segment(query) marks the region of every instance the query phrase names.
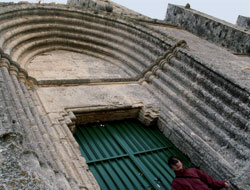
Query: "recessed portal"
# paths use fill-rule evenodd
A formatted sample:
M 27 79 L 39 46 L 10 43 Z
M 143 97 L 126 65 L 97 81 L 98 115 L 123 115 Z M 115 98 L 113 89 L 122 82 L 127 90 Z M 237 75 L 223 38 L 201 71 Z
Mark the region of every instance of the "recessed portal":
M 167 160 L 171 155 L 175 155 L 181 158 L 187 167 L 192 165 L 186 157 L 161 133 L 157 127 L 145 127 L 140 122 L 135 119 L 130 119 L 128 120 L 103 122 L 81 125 L 77 126 L 75 133 L 75 137 L 80 146 L 81 155 L 85 158 L 90 169 L 100 186 L 102 190 L 156 190 L 171 189 L 171 184 L 174 174 L 167 165 Z

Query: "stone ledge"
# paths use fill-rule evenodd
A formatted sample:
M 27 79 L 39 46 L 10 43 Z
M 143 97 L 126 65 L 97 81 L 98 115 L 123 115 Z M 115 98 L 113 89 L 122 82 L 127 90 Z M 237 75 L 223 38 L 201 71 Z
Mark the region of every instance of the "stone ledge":
M 112 78 L 108 79 L 106 78 L 102 78 L 100 79 L 78 79 L 54 80 L 42 80 L 38 81 L 38 86 L 42 87 L 57 86 L 68 86 L 83 85 L 87 85 L 106 84 L 110 84 L 114 83 L 118 84 L 122 83 L 121 84 L 125 83 L 127 84 L 132 83 L 132 84 L 137 82 L 137 80 L 133 78 Z

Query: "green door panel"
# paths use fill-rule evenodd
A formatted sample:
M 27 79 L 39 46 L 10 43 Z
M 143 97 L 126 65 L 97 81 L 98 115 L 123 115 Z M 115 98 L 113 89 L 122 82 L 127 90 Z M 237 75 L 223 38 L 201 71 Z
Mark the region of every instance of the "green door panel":
M 102 190 L 166 190 L 171 189 L 171 185 L 174 175 L 173 171 L 167 166 L 168 158 L 173 155 L 179 156 L 187 167 L 193 166 L 188 159 L 159 131 L 157 127 L 151 128 L 145 127 L 138 121 L 134 119 L 129 120 L 95 123 L 77 126 L 75 136 L 76 141 L 79 143 L 81 153 L 100 186 Z

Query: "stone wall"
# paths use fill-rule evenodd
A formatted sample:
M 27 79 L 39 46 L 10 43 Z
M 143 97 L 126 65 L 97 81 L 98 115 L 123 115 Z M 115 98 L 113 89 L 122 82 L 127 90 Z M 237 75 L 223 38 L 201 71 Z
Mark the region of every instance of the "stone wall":
M 237 53 L 248 54 L 250 53 L 250 32 L 236 26 L 208 15 L 202 13 L 197 11 L 190 8 L 186 8 L 182 6 L 180 6 L 169 4 L 168 7 L 165 20 L 166 23 L 173 24 L 182 27 L 192 33 L 200 37 L 232 51 Z
M 39 145 L 39 149 L 28 147 L 29 151 L 35 151 L 34 155 L 39 155 L 38 157 L 30 155 L 24 158 L 35 166 L 24 162 L 27 171 L 34 169 L 38 176 L 43 176 L 44 171 L 39 169 L 40 159 L 48 162 L 48 166 L 41 161 L 41 165 L 46 166 L 48 173 L 41 182 L 46 186 L 38 189 L 86 189 L 90 190 L 100 189 L 80 153 L 79 148 L 70 130 L 74 123 L 75 117 L 72 110 L 80 112 L 77 108 L 103 105 L 104 87 L 95 88 L 97 83 L 106 83 L 108 78 L 125 76 L 123 70 L 130 73 L 126 76 L 136 77 L 136 70 L 142 71 L 162 52 L 170 46 L 169 42 L 155 36 L 148 32 L 146 27 L 139 25 L 139 27 L 134 24 L 116 17 L 99 13 L 98 15 L 92 10 L 87 11 L 82 9 L 72 8 L 69 12 L 67 6 L 55 5 L 14 4 L 6 5 L 5 9 L 0 9 L 0 17 L 3 22 L 0 26 L 0 34 L 1 51 L 8 58 L 8 62 L 18 65 L 18 69 L 27 74 L 24 68 L 40 81 L 32 80 L 35 84 L 40 84 L 50 86 L 51 82 L 46 80 L 41 73 L 48 68 L 44 64 L 45 59 L 38 59 L 45 52 L 57 50 L 62 50 L 76 58 L 75 54 L 80 53 L 83 58 L 86 54 L 92 56 L 93 65 L 85 65 L 85 70 L 92 67 L 93 71 L 102 76 L 104 80 L 94 76 L 84 78 L 78 66 L 84 67 L 81 63 L 73 64 L 71 68 L 80 73 L 80 80 L 73 80 L 75 76 L 66 81 L 67 85 L 75 86 L 66 88 L 70 90 L 63 94 L 61 88 L 50 87 L 43 97 L 40 92 L 42 88 L 37 89 L 32 85 L 32 89 L 23 91 L 18 86 L 14 88 L 12 83 L 12 94 L 5 96 L 16 101 L 13 109 L 18 111 L 19 116 L 16 121 L 27 118 L 26 122 L 22 125 L 26 130 L 22 137 L 33 146 Z M 149 106 L 143 107 L 142 97 L 148 92 L 140 93 L 140 89 L 120 85 L 127 84 L 126 80 L 116 80 L 122 90 L 112 87 L 114 80 L 109 83 L 111 88 L 106 91 L 107 98 L 111 101 L 116 101 L 120 98 L 122 103 L 121 110 L 126 105 L 135 106 L 141 110 L 135 116 L 148 126 L 153 119 L 157 118 L 157 112 Z M 67 66 L 66 63 L 62 64 L 54 62 L 64 68 L 61 70 L 55 66 L 50 65 L 50 71 L 54 71 L 50 78 L 55 85 L 65 85 L 59 76 L 64 76 L 62 80 L 66 80 L 64 70 Z M 114 70 L 107 73 L 98 71 L 96 59 L 101 65 L 105 62 L 112 66 L 113 62 L 123 69 L 116 69 L 118 75 L 114 76 Z M 124 89 L 131 90 L 130 94 L 137 90 L 139 94 L 135 103 L 132 97 L 125 93 Z M 91 77 L 95 78 L 92 88 L 74 87 L 84 84 L 88 86 L 92 83 Z M 53 91 L 57 91 L 51 96 L 59 98 L 52 100 L 48 98 L 44 102 L 40 100 L 51 95 Z M 108 102 L 115 108 L 119 107 L 119 102 Z M 49 112 L 46 106 L 53 107 L 54 113 Z M 1 80 L 3 85 L 9 84 L 5 78 Z M 10 168 L 4 171 L 12 175 Z M 8 154 L 2 158 L 9 161 Z M 11 179 L 6 178 L 6 183 L 11 183 Z M 155 45 L 161 47 L 155 50 Z M 16 172 L 17 178 L 21 172 Z M 91 99 L 87 105 L 87 98 Z M 124 63 L 129 61 L 132 65 Z M 36 69 L 40 66 L 40 72 Z M 86 97 L 82 95 L 86 91 Z M 55 104 L 55 100 L 61 100 Z M 111 105 L 107 104 L 105 109 Z M 46 184 L 52 186 L 47 188 Z M 96 91 L 100 93 L 97 96 Z M 98 105 L 94 104 L 99 101 Z M 36 70 L 38 74 L 33 72 Z
M 33 99 L 34 93 L 34 89 L 30 89 L 28 84 L 31 82 L 26 73 L 22 71 L 19 67 L 1 55 L 0 60 L 0 114 L 0 148 L 1 152 L 0 159 L 0 189 L 51 189 L 56 190 L 63 189 L 67 190 L 72 189 L 78 190 L 79 187 L 76 183 L 75 179 L 67 177 L 59 168 L 62 163 L 58 158 L 56 151 L 51 138 L 48 134 L 49 128 L 48 123 L 44 121 L 38 111 Z
M 123 78 L 127 78 L 131 76 L 117 63 L 104 60 L 89 55 L 66 51 L 60 50 L 56 51 L 50 51 L 39 55 L 34 57 L 29 63 L 25 64 L 25 68 L 29 73 L 29 75 L 39 80 L 63 80 L 76 79 L 74 80 L 80 79 L 84 80 L 99 79 L 105 78 L 107 79 L 118 78 L 116 79 Z
M 101 11 L 101 12 L 103 11 L 109 13 L 114 13 L 131 18 L 138 19 L 149 20 L 149 21 L 153 19 L 129 9 L 121 5 L 115 3 L 109 0 L 68 0 L 67 3 L 69 5 L 73 6 L 77 6 L 82 7 L 88 9 L 92 9 L 96 11 L 96 12 Z
M 156 96 L 161 104 L 161 113 L 158 124 L 165 135 L 181 150 L 188 155 L 195 164 L 204 170 L 220 179 L 228 179 L 232 185 L 232 189 L 248 189 L 250 184 L 247 179 L 250 174 L 248 171 L 249 167 L 249 121 L 250 105 L 248 92 L 240 88 L 208 68 L 205 61 L 198 60 L 188 53 L 185 49 L 180 48 L 158 60 L 158 64 L 155 65 L 153 69 L 144 75 L 145 79 L 142 83 L 150 92 Z
M 1 108 L 0 138 L 1 153 L 0 160 L 4 165 L 1 175 L 7 175 L 4 182 L 8 189 L 12 184 L 19 189 L 20 181 L 25 181 L 33 187 L 39 189 L 82 189 L 95 190 L 100 189 L 84 160 L 81 156 L 78 146 L 72 134 L 76 123 L 85 123 L 84 117 L 88 112 L 89 121 L 93 121 L 92 112 L 103 118 L 103 110 L 109 111 L 107 117 L 120 113 L 118 117 L 136 117 L 148 126 L 158 120 L 158 125 L 162 132 L 199 167 L 217 178 L 230 180 L 233 190 L 244 190 L 249 189 L 249 129 L 250 111 L 249 92 L 250 88 L 248 74 L 250 66 L 248 57 L 239 57 L 219 47 L 215 47 L 208 42 L 200 39 L 170 25 L 161 24 L 158 28 L 136 22 L 109 12 L 84 9 L 59 5 L 13 4 L 0 9 L 0 34 L 1 62 L 0 82 L 2 95 L 0 99 Z M 42 55 L 47 52 L 61 52 L 60 62 L 65 56 L 81 54 L 81 61 L 91 55 L 93 61 L 100 63 L 114 63 L 128 74 L 125 79 L 122 70 L 117 71 L 121 78 L 114 78 L 113 73 L 108 72 L 100 73 L 103 78 L 92 78 L 88 76 L 78 75 L 79 79 L 65 75 L 64 69 L 68 67 L 73 70 L 91 68 L 91 65 L 86 65 L 79 63 L 70 65 L 53 62 L 54 66 L 49 67 L 52 73 L 49 80 L 39 73 L 39 69 L 47 71 Z M 37 80 L 28 76 L 27 71 L 34 74 Z M 15 171 L 11 170 L 10 164 L 14 165 Z M 130 110 L 126 115 L 123 110 Z
M 79 0 L 75 1 L 71 0 L 68 0 L 67 3 L 68 4 L 72 6 L 79 6 L 84 7 L 88 9 L 92 9 L 98 11 L 98 10 L 100 11 L 104 11 L 112 13 L 113 11 L 113 7 L 110 1 L 106 0 L 108 1 L 92 0 Z
M 249 30 L 250 30 L 250 17 L 246 17 L 239 15 L 237 19 L 237 24 L 236 22 L 237 25 L 245 28 Z

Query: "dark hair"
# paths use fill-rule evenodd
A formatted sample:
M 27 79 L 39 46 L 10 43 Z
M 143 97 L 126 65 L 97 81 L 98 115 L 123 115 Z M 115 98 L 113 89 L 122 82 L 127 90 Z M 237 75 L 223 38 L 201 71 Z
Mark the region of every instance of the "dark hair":
M 177 163 L 179 162 L 177 161 L 181 161 L 180 160 L 179 158 L 175 156 L 171 156 L 168 160 L 168 165 L 170 168 Z

